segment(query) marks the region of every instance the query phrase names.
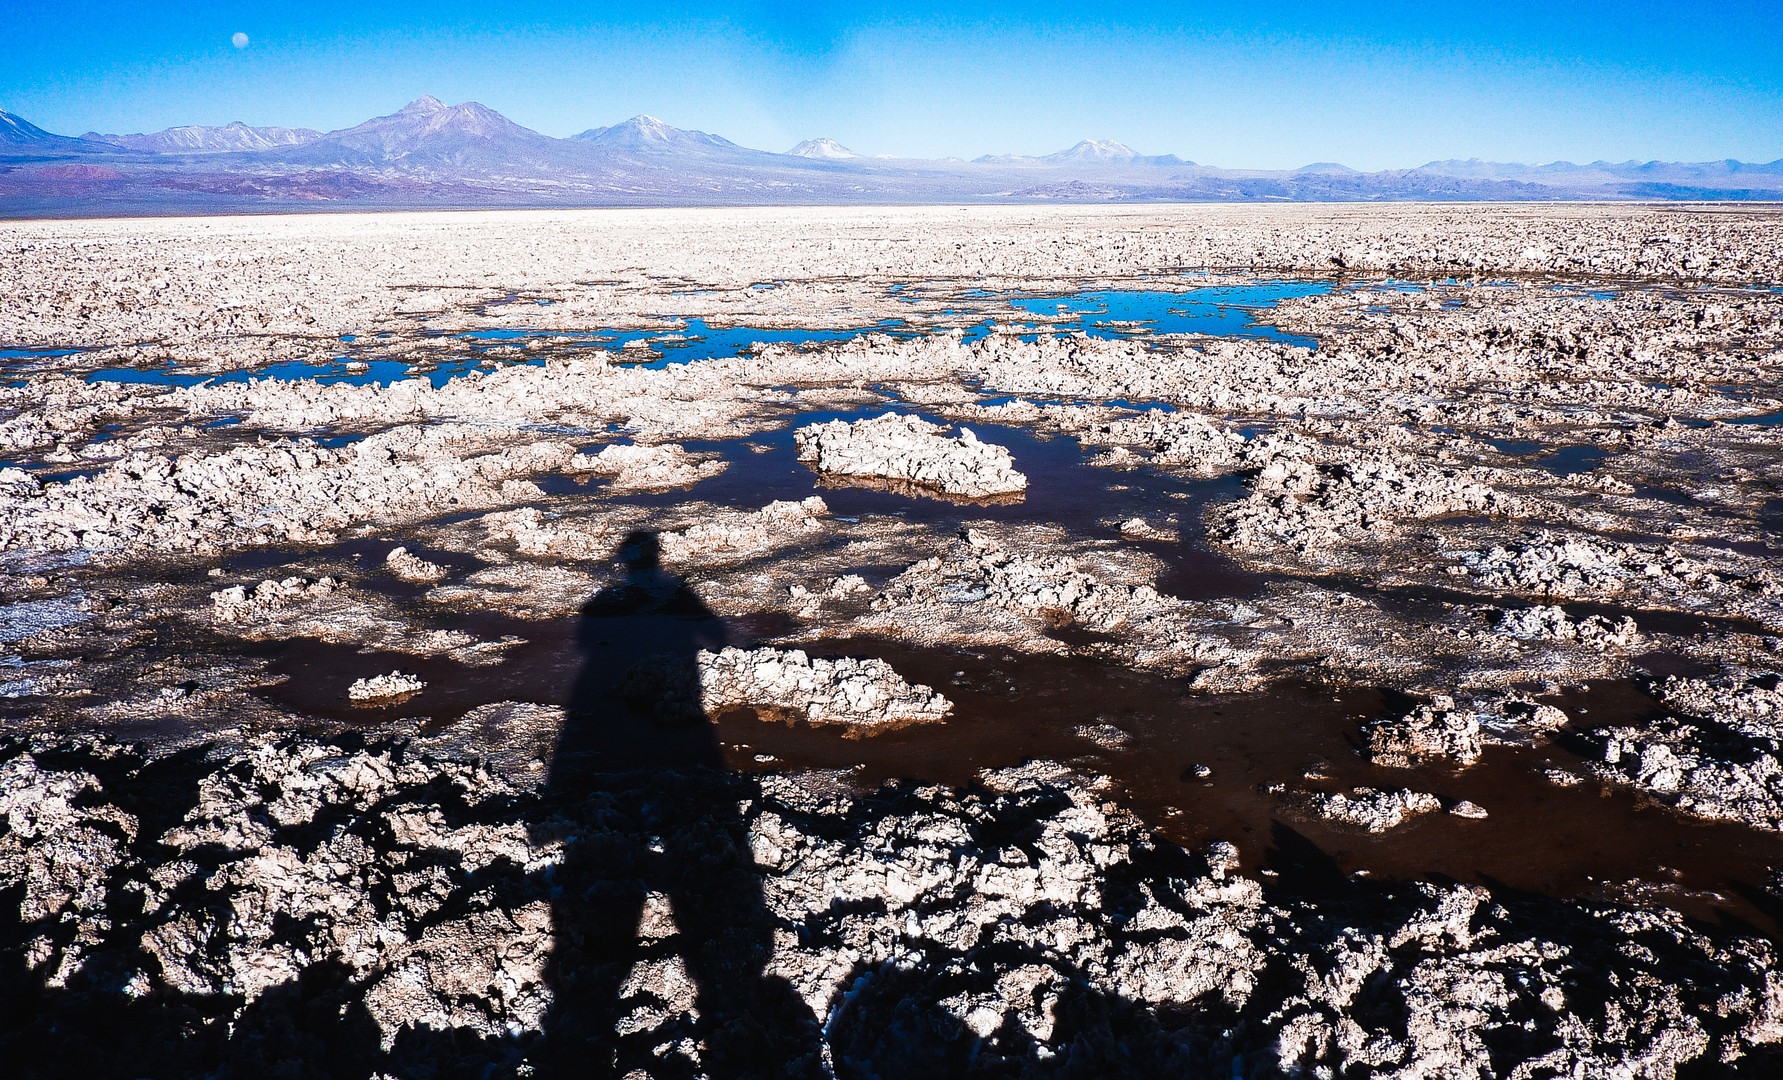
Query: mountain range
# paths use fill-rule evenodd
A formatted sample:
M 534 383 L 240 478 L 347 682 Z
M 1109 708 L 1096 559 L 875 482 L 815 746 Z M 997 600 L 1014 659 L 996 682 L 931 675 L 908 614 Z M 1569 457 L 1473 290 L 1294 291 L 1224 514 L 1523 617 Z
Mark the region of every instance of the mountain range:
M 1413 169 L 1361 172 L 1331 161 L 1294 170 L 1245 170 L 1198 165 L 1174 155 L 1145 155 L 1117 142 L 1089 139 L 1047 156 L 989 155 L 970 161 L 864 157 L 828 138 L 806 140 L 782 154 L 747 148 L 714 134 L 678 129 L 646 115 L 560 139 L 531 130 L 474 101 L 450 106 L 428 95 L 393 113 L 331 132 L 243 124 L 174 127 L 154 133 L 57 135 L 0 109 L 0 217 L 395 208 L 891 203 L 1270 201 L 1783 200 L 1783 160 L 1760 164 L 1733 161 L 1510 164 L 1468 160 L 1435 161 Z

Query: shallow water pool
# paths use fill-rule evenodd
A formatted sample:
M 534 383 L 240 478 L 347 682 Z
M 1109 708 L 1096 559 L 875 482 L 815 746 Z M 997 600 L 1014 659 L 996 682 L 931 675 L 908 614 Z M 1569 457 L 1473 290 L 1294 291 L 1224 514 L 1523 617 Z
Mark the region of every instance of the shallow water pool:
M 1187 333 L 1267 339 L 1312 348 L 1318 343 L 1311 337 L 1289 333 L 1256 321 L 1256 313 L 1287 299 L 1330 292 L 1331 284 L 1315 282 L 1270 282 L 1247 286 L 1212 286 L 1184 292 L 1158 291 L 1097 291 L 1010 301 L 1015 309 L 1047 317 L 1052 326 L 1106 339 L 1129 337 L 1143 333 Z

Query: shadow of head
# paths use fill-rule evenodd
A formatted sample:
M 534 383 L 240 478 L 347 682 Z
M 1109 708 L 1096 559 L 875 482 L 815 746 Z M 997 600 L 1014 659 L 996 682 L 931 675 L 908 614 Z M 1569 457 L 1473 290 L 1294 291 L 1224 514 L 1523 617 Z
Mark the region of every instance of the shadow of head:
M 703 706 L 699 657 L 702 650 L 719 651 L 728 643 L 724 624 L 687 581 L 663 566 L 663 546 L 657 532 L 641 529 L 628 532 L 614 551 L 616 577 L 582 604 L 577 637 L 585 658 L 569 703 L 577 730 L 565 732 L 564 744 L 588 744 L 611 763 L 659 764 L 670 743 L 681 748 L 680 759 L 714 757 L 709 747 L 696 754 L 675 738 L 666 743 L 648 730 L 701 726 L 709 719 Z M 598 731 L 589 729 L 590 720 L 599 720 Z M 662 751 L 643 754 L 645 746 Z
M 637 529 L 628 533 L 617 548 L 616 557 L 630 573 L 646 573 L 660 569 L 661 561 L 661 545 L 658 533 L 652 530 Z

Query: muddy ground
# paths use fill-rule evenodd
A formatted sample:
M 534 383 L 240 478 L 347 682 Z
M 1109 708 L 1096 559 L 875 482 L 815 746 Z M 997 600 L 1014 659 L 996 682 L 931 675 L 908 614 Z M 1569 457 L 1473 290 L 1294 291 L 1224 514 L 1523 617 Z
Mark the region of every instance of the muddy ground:
M 1496 1077 L 1770 1076 L 1783 1067 L 1783 877 L 1783 228 L 1771 208 L 1297 206 L 435 214 L 0 224 L 0 776 L 4 1045 L 28 1075 L 684 1076 L 1125 1075 Z

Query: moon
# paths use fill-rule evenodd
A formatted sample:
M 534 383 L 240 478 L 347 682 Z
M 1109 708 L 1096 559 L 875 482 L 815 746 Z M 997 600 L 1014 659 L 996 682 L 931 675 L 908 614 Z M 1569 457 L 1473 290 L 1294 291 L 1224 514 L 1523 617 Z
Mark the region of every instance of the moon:
M 249 37 L 246 33 L 238 31 L 232 35 L 231 41 L 235 48 L 240 49 L 244 49 L 249 45 L 250 41 Z

